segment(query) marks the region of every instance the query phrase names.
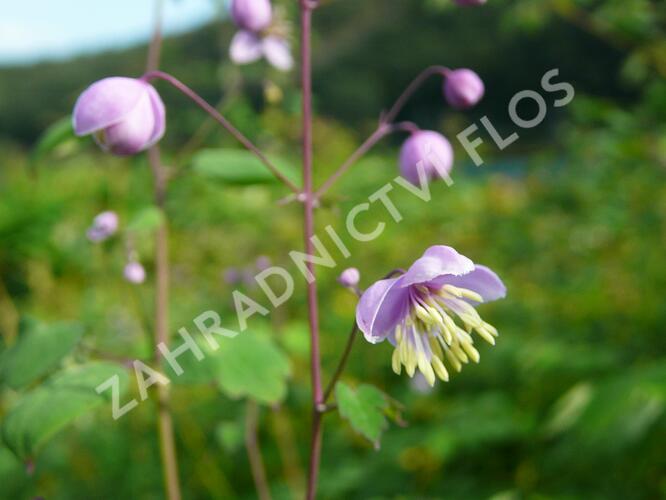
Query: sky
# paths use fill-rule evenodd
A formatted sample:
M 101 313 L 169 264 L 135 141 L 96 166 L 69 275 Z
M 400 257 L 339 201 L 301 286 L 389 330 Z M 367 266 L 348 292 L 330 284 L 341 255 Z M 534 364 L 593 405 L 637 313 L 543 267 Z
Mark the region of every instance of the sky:
M 153 26 L 154 0 L 0 0 L 0 65 L 32 63 L 38 61 L 69 58 L 74 55 L 85 54 L 111 48 L 120 48 L 148 40 Z M 166 0 L 164 15 L 165 33 L 176 33 L 186 31 L 213 19 L 220 10 L 220 0 Z

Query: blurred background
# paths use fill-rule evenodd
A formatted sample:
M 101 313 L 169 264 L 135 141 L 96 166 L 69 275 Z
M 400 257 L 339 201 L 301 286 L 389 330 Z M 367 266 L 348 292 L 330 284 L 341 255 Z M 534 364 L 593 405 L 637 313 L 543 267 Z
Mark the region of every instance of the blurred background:
M 435 78 L 412 100 L 401 117 L 446 134 L 456 147 L 455 186 L 433 185 L 433 200 L 427 205 L 401 189 L 392 196 L 406 221 L 388 224 L 384 235 L 369 245 L 345 238 L 352 252 L 347 265 L 360 268 L 364 287 L 395 267 L 406 267 L 431 244 L 447 244 L 498 271 L 509 288 L 508 298 L 480 311 L 502 333 L 496 347 L 481 346 L 481 360 L 432 390 L 390 371 L 391 346 L 357 342 L 344 378 L 348 384 L 373 383 L 402 404 L 401 417 L 387 426 L 377 450 L 335 413 L 326 417 L 320 498 L 391 499 L 666 499 L 666 265 L 666 3 L 655 0 L 490 0 L 483 8 L 457 8 L 448 0 L 329 0 L 315 14 L 314 58 L 316 182 L 321 183 L 373 130 L 381 110 L 388 107 L 417 73 L 431 64 L 474 68 L 486 82 L 486 98 L 465 114 L 447 108 Z M 79 93 L 93 81 L 111 75 L 140 76 L 145 65 L 147 43 L 153 23 L 151 2 L 24 1 L 0 6 L 0 384 L 0 418 L 4 420 L 0 450 L 0 499 L 163 498 L 154 406 L 147 402 L 115 423 L 106 404 L 62 419 L 48 429 L 38 428 L 57 403 L 10 420 L 11 412 L 28 394 L 54 387 L 60 372 L 93 360 L 119 361 L 150 356 L 153 244 L 145 210 L 152 202 L 152 180 L 145 158 L 120 159 L 101 154 L 90 139 L 73 139 L 67 118 Z M 171 331 L 187 326 L 204 310 L 215 310 L 234 327 L 231 291 L 237 287 L 260 302 L 266 299 L 242 278 L 257 268 L 257 259 L 288 265 L 288 251 L 301 248 L 301 212 L 296 204 L 275 209 L 286 190 L 269 183 L 242 182 L 212 173 L 200 151 L 238 146 L 170 87 L 157 83 L 170 114 L 162 151 L 173 176 L 168 195 L 172 264 Z M 281 73 L 262 62 L 239 68 L 228 61 L 228 46 L 235 29 L 221 3 L 208 0 L 167 1 L 162 67 L 193 87 L 257 143 L 298 170 L 300 113 L 297 72 Z M 185 499 L 256 497 L 243 442 L 246 400 L 202 370 L 192 369 L 173 388 L 175 427 Z M 271 355 L 290 365 L 288 384 L 260 406 L 260 441 L 274 498 L 297 498 L 302 495 L 309 434 L 308 346 L 303 285 L 298 283 L 294 299 L 251 327 L 272 340 Z M 330 223 L 343 234 L 347 211 L 396 175 L 400 136 L 379 145 L 331 191 L 318 215 L 320 228 Z M 520 131 L 508 117 L 507 104 L 517 91 L 540 88 L 541 75 L 553 68 L 576 89 L 576 97 L 567 108 L 550 108 L 543 125 Z M 331 375 L 353 319 L 356 298 L 334 282 L 339 269 L 320 272 L 324 374 Z M 139 287 L 121 279 L 126 250 L 121 237 L 94 246 L 84 236 L 94 216 L 104 210 L 116 210 L 149 275 Z M 517 130 L 521 139 L 500 152 L 482 131 L 484 167 L 474 167 L 454 137 L 485 114 L 504 136 Z M 63 328 L 79 332 L 64 353 L 54 346 L 22 347 L 24 366 L 37 367 L 35 377 L 17 381 L 17 347 L 24 336 Z M 296 49 L 296 1 L 275 2 L 282 17 L 293 22 L 290 37 Z M 123 400 L 139 396 L 132 379 Z M 389 220 L 379 209 L 374 220 Z

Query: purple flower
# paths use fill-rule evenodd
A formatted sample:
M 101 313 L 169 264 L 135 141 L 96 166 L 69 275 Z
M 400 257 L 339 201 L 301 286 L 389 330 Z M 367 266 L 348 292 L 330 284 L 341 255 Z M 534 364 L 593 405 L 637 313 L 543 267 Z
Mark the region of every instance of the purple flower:
M 87 236 L 90 241 L 97 243 L 106 240 L 116 232 L 118 228 L 118 217 L 116 213 L 112 211 L 106 211 L 99 214 L 93 219 L 93 223 L 87 232 Z
M 145 281 L 146 277 L 146 273 L 144 267 L 140 263 L 135 261 L 131 261 L 125 266 L 124 271 L 124 276 L 127 281 L 134 284 L 141 284 Z
M 95 140 L 104 150 L 120 156 L 132 155 L 144 150 L 156 143 L 163 136 L 165 129 L 165 110 L 163 102 L 154 88 L 147 82 L 137 79 L 121 77 L 110 77 L 96 82 L 86 89 L 77 100 L 73 114 L 73 124 L 76 134 L 80 136 L 92 134 Z
M 444 92 L 447 102 L 453 107 L 457 109 L 467 109 L 476 105 L 483 97 L 485 90 L 484 84 L 480 77 L 473 71 L 469 69 L 463 68 L 451 71 L 447 73 L 444 84 Z
M 401 176 L 415 185 L 420 185 L 419 169 L 425 174 L 427 180 L 448 176 L 453 164 L 453 150 L 448 140 L 442 135 L 433 131 L 419 131 L 415 132 L 406 140 L 401 149 L 399 161 Z
M 337 280 L 343 287 L 355 289 L 358 285 L 360 280 L 360 273 L 358 269 L 354 268 L 348 268 L 341 273 Z
M 493 346 L 498 333 L 494 327 L 481 319 L 474 306 L 480 303 L 492 301 L 505 297 L 506 289 L 499 277 L 487 267 L 475 264 L 469 259 L 447 246 L 432 246 L 400 277 L 378 281 L 362 295 L 356 310 L 357 324 L 369 342 L 376 343 L 388 339 L 395 347 L 392 359 L 393 370 L 399 375 L 403 365 L 410 378 L 419 369 L 431 386 L 437 377 L 448 382 L 449 375 L 444 363 L 444 358 L 458 372 L 470 359 L 477 363 L 480 357 L 470 333 L 475 332 Z
M 232 0 L 230 8 L 232 18 L 237 26 L 242 29 L 254 32 L 259 32 L 265 29 L 270 25 L 272 18 L 272 9 L 270 0 Z
M 233 38 L 230 47 L 230 57 L 233 62 L 237 64 L 248 64 L 256 61 L 264 56 L 270 64 L 279 70 L 284 71 L 288 71 L 292 69 L 294 63 L 289 44 L 286 39 L 276 35 L 263 36 L 259 34 L 249 31 L 239 31 Z

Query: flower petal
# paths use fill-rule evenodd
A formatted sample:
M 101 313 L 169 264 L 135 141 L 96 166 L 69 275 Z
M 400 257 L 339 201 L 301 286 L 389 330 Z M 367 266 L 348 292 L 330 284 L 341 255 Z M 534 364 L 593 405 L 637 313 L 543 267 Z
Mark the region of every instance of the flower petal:
M 106 128 L 96 139 L 101 146 L 114 154 L 123 156 L 135 154 L 147 148 L 150 144 L 149 142 L 155 128 L 155 120 L 151 100 L 149 95 L 146 91 L 141 97 L 132 111 L 123 117 L 123 119 L 117 123 Z
M 262 43 L 260 38 L 256 35 L 248 31 L 243 31 L 241 30 L 235 34 L 231 42 L 230 49 L 230 57 L 233 62 L 237 64 L 247 64 L 256 61 L 262 57 Z
M 96 82 L 86 89 L 77 100 L 73 114 L 73 127 L 77 135 L 86 135 L 103 129 L 118 122 L 134 109 L 140 98 L 145 94 L 148 84 L 137 79 L 122 77 L 110 77 Z
M 377 343 L 385 339 L 387 335 L 391 333 L 396 325 L 408 314 L 408 304 L 409 290 L 400 287 L 402 277 L 382 280 L 375 283 L 364 292 L 357 306 L 356 313 L 357 324 L 369 342 Z
M 288 42 L 283 38 L 276 36 L 267 36 L 263 41 L 263 53 L 270 64 L 281 71 L 288 71 L 292 69 L 293 65 L 293 60 Z
M 474 263 L 468 258 L 460 254 L 455 249 L 447 246 L 440 245 L 429 247 L 422 257 L 415 261 L 404 276 L 401 286 L 406 287 L 410 285 L 424 283 L 430 281 L 443 275 L 453 275 L 458 276 L 466 274 L 474 270 Z
M 500 299 L 506 297 L 506 287 L 498 276 L 488 267 L 481 265 L 476 265 L 473 271 L 463 276 L 445 276 L 435 280 L 437 286 L 442 286 L 445 284 L 450 284 L 454 286 L 471 290 L 477 293 L 483 298 L 484 302 L 488 302 Z
M 164 104 L 160 96 L 152 85 L 148 85 L 148 92 L 155 122 L 152 133 L 149 139 L 148 147 L 152 146 L 162 138 L 165 132 L 166 124 L 166 112 Z

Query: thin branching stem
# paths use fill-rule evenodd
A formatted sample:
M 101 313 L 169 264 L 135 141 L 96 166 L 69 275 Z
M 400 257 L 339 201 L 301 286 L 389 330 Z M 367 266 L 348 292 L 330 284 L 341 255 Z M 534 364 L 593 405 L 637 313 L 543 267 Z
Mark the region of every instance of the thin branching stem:
M 274 176 L 295 193 L 300 193 L 300 189 L 291 181 L 267 158 L 263 152 L 235 127 L 214 107 L 193 90 L 175 77 L 167 73 L 160 71 L 150 71 L 142 76 L 142 80 L 149 81 L 155 79 L 160 79 L 168 83 L 178 90 L 193 101 L 198 106 L 207 113 L 222 126 L 237 140 L 247 149 L 257 157 L 271 172 Z
M 324 183 L 316 192 L 316 200 L 318 200 L 333 186 L 335 182 L 382 139 L 391 133 L 399 131 L 411 131 L 418 130 L 418 127 L 410 122 L 405 122 L 397 124 L 393 123 L 406 104 L 416 91 L 432 76 L 437 75 L 441 75 L 445 76 L 450 70 L 443 66 L 431 66 L 419 74 L 407 87 L 388 111 L 380 117 L 379 123 L 377 128 L 366 140 Z

